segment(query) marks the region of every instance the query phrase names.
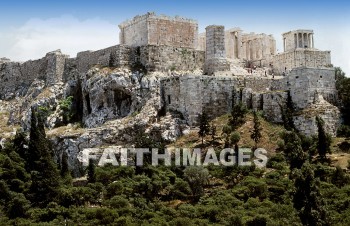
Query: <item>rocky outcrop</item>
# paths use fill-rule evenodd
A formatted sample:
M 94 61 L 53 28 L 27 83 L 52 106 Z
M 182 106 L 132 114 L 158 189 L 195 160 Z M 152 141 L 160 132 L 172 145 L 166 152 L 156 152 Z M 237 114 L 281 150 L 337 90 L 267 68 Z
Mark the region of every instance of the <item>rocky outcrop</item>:
M 89 128 L 100 126 L 108 120 L 122 118 L 133 114 L 137 114 L 146 103 L 152 96 L 159 95 L 159 76 L 146 76 L 142 73 L 137 72 L 133 73 L 126 69 L 123 70 L 119 69 L 111 70 L 108 68 L 94 68 L 84 75 L 82 79 L 83 103 L 84 101 L 83 119 L 84 125 Z
M 314 102 L 306 108 L 302 110 L 300 114 L 294 117 L 294 123 L 297 129 L 303 133 L 308 136 L 318 134 L 317 129 L 318 130 L 317 126 L 316 117 L 320 117 L 324 122 L 324 127 L 326 132 L 335 137 L 336 135 L 337 129 L 340 124 L 340 112 L 338 108 L 325 100 L 322 95 L 316 92 L 315 95 Z
M 160 99 L 158 95 L 152 95 L 141 108 L 140 112 L 120 119 L 111 120 L 98 127 L 87 129 L 81 129 L 70 126 L 63 128 L 59 128 L 49 131 L 48 135 L 51 139 L 54 145 L 57 159 L 61 158 L 63 152 L 67 152 L 69 157 L 68 162 L 69 165 L 73 170 L 74 175 L 80 175 L 82 166 L 80 160 L 83 150 L 87 148 L 94 148 L 114 146 L 118 145 L 120 146 L 129 147 L 133 146 L 133 142 L 136 135 L 140 133 L 140 129 L 144 129 L 146 133 L 157 135 L 160 134 L 163 139 L 167 141 L 173 141 L 181 135 L 188 132 L 189 128 L 184 120 L 173 117 L 169 114 L 159 119 L 158 112 L 161 106 L 160 103 Z

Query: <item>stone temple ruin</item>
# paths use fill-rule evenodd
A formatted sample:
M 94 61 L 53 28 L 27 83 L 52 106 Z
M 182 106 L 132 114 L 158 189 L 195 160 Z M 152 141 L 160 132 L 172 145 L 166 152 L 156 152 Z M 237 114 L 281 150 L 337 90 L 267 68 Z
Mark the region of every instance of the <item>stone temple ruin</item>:
M 198 34 L 198 24 L 194 20 L 178 17 L 157 16 L 153 13 L 148 13 L 119 24 L 121 44 L 97 51 L 87 51 L 78 53 L 76 58 L 70 58 L 59 51 L 50 52 L 42 59 L 22 63 L 12 62 L 4 58 L 0 58 L 0 99 L 10 100 L 25 93 L 28 86 L 37 78 L 43 78 L 47 84 L 66 82 L 85 74 L 92 67 L 96 65 L 111 67 L 127 67 L 137 70 L 151 72 L 161 72 L 167 75 L 160 82 L 160 92 L 163 108 L 167 111 L 175 111 L 181 113 L 189 125 L 196 125 L 199 112 L 206 111 L 212 118 L 227 113 L 231 110 L 234 103 L 241 102 L 251 109 L 262 110 L 266 118 L 274 122 L 282 122 L 281 109 L 289 94 L 297 108 L 297 112 L 294 118 L 295 123 L 298 129 L 308 135 L 317 134 L 316 118 L 317 114 L 324 119 L 327 131 L 335 135 L 340 116 L 336 103 L 335 75 L 331 64 L 330 51 L 322 51 L 315 49 L 313 30 L 295 30 L 283 34 L 283 53 L 276 53 L 276 43 L 272 35 L 249 33 L 243 33 L 239 27 L 227 30 L 222 26 L 212 25 L 207 27 L 205 34 Z M 84 109 L 89 109 L 89 93 L 84 93 Z M 91 112 L 84 110 L 84 117 L 88 116 Z M 203 71 L 202 75 L 195 75 L 198 70 Z M 183 71 L 182 75 L 175 75 L 177 71 Z

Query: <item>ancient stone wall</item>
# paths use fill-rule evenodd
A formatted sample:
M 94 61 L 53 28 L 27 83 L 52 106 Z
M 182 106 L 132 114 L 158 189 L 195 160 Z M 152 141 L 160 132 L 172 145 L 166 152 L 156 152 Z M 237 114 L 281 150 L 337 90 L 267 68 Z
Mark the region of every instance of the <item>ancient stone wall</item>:
M 40 59 L 32 61 L 32 60 L 22 63 L 14 62 L 10 62 L 4 63 L 0 65 L 0 89 L 1 99 L 11 99 L 17 96 L 23 96 L 26 92 L 31 83 L 36 79 L 40 79 L 45 81 L 46 85 L 51 85 L 58 82 L 61 82 L 63 76 L 65 60 L 69 56 L 62 54 L 59 50 L 49 53 L 44 57 Z
M 196 125 L 198 122 L 198 115 L 204 111 L 213 118 L 229 112 L 232 108 L 232 96 L 233 88 L 237 82 L 237 79 L 225 77 L 201 76 L 190 76 L 186 76 L 171 78 L 167 78 L 161 81 L 161 90 L 162 100 L 164 105 L 168 111 L 174 111 L 181 112 L 190 125 Z
M 59 82 L 62 82 L 63 78 L 64 71 L 65 67 L 65 60 L 70 56 L 62 54 L 60 51 L 55 51 L 47 54 L 46 57 L 48 62 L 48 66 L 46 74 L 46 85 L 52 85 Z
M 222 71 L 229 71 L 230 67 L 229 63 L 226 58 L 225 43 L 225 35 L 224 26 L 220 26 L 212 25 L 207 27 L 206 28 L 206 36 L 205 69 L 205 73 L 209 75 L 213 75 L 215 72 Z
M 78 53 L 77 57 L 75 61 L 78 73 L 85 73 L 93 66 L 97 65 L 102 66 L 119 67 L 124 66 L 133 68 L 139 70 L 145 69 L 148 71 L 161 71 L 166 72 L 176 70 L 192 71 L 198 69 L 202 70 L 204 63 L 204 52 L 192 49 L 193 48 L 182 48 L 167 46 L 155 46 L 151 45 L 135 47 L 131 47 L 124 45 L 117 45 L 105 49 L 92 52 L 89 51 Z M 66 68 L 72 68 L 73 59 L 66 62 L 71 66 Z
M 275 122 L 281 122 L 280 109 L 277 101 L 283 101 L 286 97 L 286 92 L 266 92 L 269 88 L 270 82 L 266 80 L 261 83 L 265 83 L 266 87 L 256 87 L 254 82 L 243 78 L 222 76 L 193 76 L 187 75 L 187 76 L 168 78 L 161 80 L 161 95 L 163 104 L 167 111 L 176 111 L 182 113 L 184 117 L 190 125 L 197 125 L 198 114 L 204 111 L 212 118 L 225 114 L 230 112 L 234 103 L 236 104 L 240 102 L 251 109 L 258 110 L 263 110 L 268 118 Z
M 205 51 L 206 49 L 206 33 L 201 33 L 198 35 L 198 39 L 197 48 L 198 50 Z
M 261 77 L 246 77 L 248 78 L 244 78 L 244 87 L 251 88 L 254 92 L 258 92 L 261 93 L 270 91 L 272 86 L 273 80 L 269 78 Z
M 136 64 L 140 63 L 148 71 L 161 71 L 165 72 L 172 71 L 193 71 L 198 69 L 203 70 L 204 64 L 204 53 L 205 52 L 187 48 L 182 48 L 167 46 L 155 46 L 150 45 L 146 46 L 137 47 L 133 49 L 134 59 Z
M 123 23 L 119 25 L 120 30 L 119 39 L 119 43 L 123 45 L 136 46 L 147 45 L 148 43 L 148 30 L 147 19 L 150 15 L 150 13 L 148 13 L 148 14 L 140 16 L 135 16 L 132 20 L 123 22 Z
M 264 93 L 262 95 L 262 104 L 263 108 L 262 109 L 264 113 L 265 118 L 272 122 L 276 122 L 280 123 L 284 121 L 282 121 L 281 106 L 283 106 L 286 100 L 287 100 L 288 92 L 284 91 L 279 91 L 274 92 L 270 92 Z
M 123 44 L 135 47 L 137 46 L 154 45 L 164 45 L 176 47 L 180 47 L 196 49 L 197 48 L 198 30 L 198 26 L 197 22 L 193 20 L 180 17 L 157 16 L 153 13 L 148 13 L 142 16 L 136 16 L 131 20 L 123 23 L 119 25 L 120 29 L 120 44 Z
M 300 109 L 304 109 L 314 101 L 314 96 L 316 92 L 322 95 L 325 99 L 331 103 L 335 103 L 336 99 L 335 76 L 334 69 L 327 69 L 305 68 L 295 68 L 290 72 L 288 76 L 280 80 L 280 90 L 290 90 L 291 97 L 296 106 Z
M 111 47 L 96 51 L 86 51 L 78 53 L 77 56 L 76 60 L 77 64 L 77 68 L 80 73 L 86 73 L 91 67 L 95 65 L 108 66 L 113 66 L 114 63 L 117 62 L 117 57 L 116 53 L 119 49 L 119 46 L 113 46 Z
M 273 60 L 273 66 L 275 75 L 280 75 L 284 73 L 288 73 L 291 69 L 299 67 L 325 68 L 331 67 L 331 58 L 330 51 L 321 51 L 313 49 L 296 49 L 295 51 L 282 53 L 276 55 Z
M 106 48 L 101 50 L 93 51 L 89 51 L 79 52 L 76 58 L 70 58 L 65 60 L 64 81 L 74 80 L 77 79 L 79 74 L 84 74 L 94 66 L 109 67 L 107 66 L 115 67 L 119 66 L 121 63 L 124 67 L 125 64 L 128 65 L 130 64 L 130 47 L 125 46 L 121 45 L 122 46 L 114 46 Z M 124 56 L 127 55 L 127 58 Z

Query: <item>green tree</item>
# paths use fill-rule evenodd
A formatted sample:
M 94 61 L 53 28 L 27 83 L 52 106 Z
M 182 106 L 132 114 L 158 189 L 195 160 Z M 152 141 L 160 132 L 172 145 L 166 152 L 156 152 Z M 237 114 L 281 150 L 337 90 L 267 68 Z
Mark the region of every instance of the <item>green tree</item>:
M 281 113 L 282 117 L 283 124 L 285 129 L 290 131 L 294 129 L 294 130 L 296 129 L 295 127 L 293 118 L 295 111 L 296 108 L 292 100 L 292 98 L 289 90 L 287 94 L 287 99 L 284 104 L 280 104 Z
M 26 217 L 28 209 L 30 208 L 30 203 L 25 197 L 22 193 L 13 193 L 11 199 L 7 205 L 6 212 L 8 217 L 12 219 L 18 218 L 19 217 L 24 218 L 22 217 Z
M 300 170 L 296 170 L 294 175 L 295 179 L 295 191 L 293 197 L 293 202 L 294 208 L 298 211 L 300 219 L 303 225 L 312 226 L 321 225 L 323 226 L 330 225 L 327 214 L 326 207 L 319 188 L 319 180 L 315 179 L 313 166 L 310 163 L 306 162 Z
M 329 153 L 330 153 L 330 148 L 332 140 L 331 136 L 325 132 L 324 126 L 324 122 L 320 117 L 316 117 L 316 121 L 318 129 L 318 141 L 317 145 L 318 151 L 319 156 L 323 161 L 326 160 L 326 154 Z
M 204 137 L 209 134 L 210 130 L 209 118 L 206 112 L 201 112 L 203 113 L 199 115 L 199 128 L 198 135 L 201 137 L 202 141 L 202 145 L 204 142 Z
M 231 144 L 235 145 L 238 144 L 239 140 L 240 142 L 240 135 L 239 133 L 235 131 L 236 132 L 231 133 L 230 138 Z
M 231 112 L 231 116 L 229 120 L 229 124 L 231 127 L 231 131 L 233 131 L 235 130 L 245 122 L 245 115 L 246 115 L 248 111 L 246 107 L 241 103 L 238 104 L 233 106 L 233 108 Z
M 349 126 L 350 126 L 350 78 L 347 78 L 344 73 L 340 67 L 335 67 L 335 68 L 336 88 L 338 92 L 339 103 L 341 112 L 343 117 L 343 121 L 344 125 Z
M 86 170 L 88 170 L 87 175 L 87 179 L 89 183 L 94 183 L 96 182 L 96 178 L 95 165 L 93 160 L 91 159 L 89 159 L 88 169 Z
M 212 145 L 213 144 L 216 142 L 217 138 L 217 128 L 213 123 L 210 127 L 210 132 Z
M 256 149 L 259 141 L 260 141 L 260 140 L 262 136 L 261 132 L 262 130 L 261 123 L 257 114 L 255 110 L 254 113 L 254 117 L 253 121 L 254 123 L 253 130 L 251 134 L 251 138 L 253 139 L 255 143 L 255 148 L 253 149 Z
M 236 132 L 232 132 L 230 136 L 231 145 L 234 145 L 234 157 L 236 161 L 237 162 L 238 162 L 238 158 L 239 152 L 238 142 L 240 141 L 240 137 L 241 138 L 239 133 L 235 131 Z M 225 160 L 228 161 L 228 159 Z
M 59 185 L 59 174 L 56 165 L 53 160 L 53 154 L 49 140 L 47 141 L 44 127 L 44 123 L 42 117 L 32 108 L 31 124 L 29 145 L 30 159 L 31 163 L 29 168 L 31 173 L 31 180 L 32 182 L 29 189 L 29 195 L 31 202 L 39 205 L 43 206 L 50 202 L 57 194 Z
M 184 173 L 184 178 L 186 179 L 189 184 L 192 191 L 193 198 L 197 201 L 204 193 L 204 186 L 208 183 L 209 177 L 209 171 L 206 169 L 202 167 L 194 166 L 189 166 L 183 171 Z
M 228 125 L 224 125 L 223 130 L 222 128 L 222 133 L 224 137 L 224 141 L 225 141 L 224 147 L 227 148 L 230 146 L 230 141 L 231 127 Z
M 60 101 L 59 102 L 60 109 L 62 110 L 63 123 L 66 124 L 71 122 L 72 118 L 74 115 L 72 108 L 73 106 L 73 96 L 70 96 Z
M 338 187 L 342 187 L 350 183 L 350 179 L 349 175 L 346 174 L 343 169 L 339 166 L 337 166 L 331 178 L 331 182 Z
M 290 169 L 292 169 L 296 168 L 300 169 L 304 163 L 308 158 L 307 154 L 303 149 L 301 145 L 301 140 L 298 135 L 295 131 L 287 131 L 281 134 L 281 138 L 283 139 L 283 144 L 282 142 L 279 146 L 279 150 L 283 152 L 286 158 L 290 165 Z

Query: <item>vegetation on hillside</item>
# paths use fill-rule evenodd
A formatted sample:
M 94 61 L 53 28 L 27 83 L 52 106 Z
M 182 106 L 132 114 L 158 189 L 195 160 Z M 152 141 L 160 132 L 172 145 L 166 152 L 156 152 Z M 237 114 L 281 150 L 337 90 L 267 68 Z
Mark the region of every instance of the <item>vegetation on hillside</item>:
M 269 159 L 267 169 L 259 169 L 254 166 L 242 167 L 237 166 L 229 167 L 218 166 L 198 167 L 169 167 L 148 165 L 144 167 L 117 167 L 110 165 L 98 168 L 92 160 L 87 169 L 87 183 L 74 186 L 67 170 L 66 160 L 67 156 L 63 156 L 59 167 L 53 160 L 52 149 L 45 137 L 45 131 L 39 114 L 34 113 L 32 117 L 32 127 L 28 141 L 25 134 L 20 133 L 0 151 L 0 184 L 1 198 L 0 223 L 8 225 L 216 225 L 345 225 L 350 223 L 348 216 L 350 212 L 348 192 L 350 191 L 350 182 L 349 175 L 339 168 L 334 169 L 325 161 L 321 161 L 316 157 L 318 152 L 308 152 L 310 146 L 318 147 L 316 143 L 307 145 L 304 138 L 299 138 L 298 132 L 288 131 L 281 135 L 278 153 Z M 230 133 L 229 144 L 238 144 L 242 139 L 251 139 L 252 148 L 260 131 L 269 132 L 265 121 L 257 114 L 244 116 L 236 130 Z M 166 146 L 162 141 L 157 141 L 141 132 L 134 142 L 143 145 L 155 146 L 161 148 Z M 234 124 L 232 116 L 224 116 L 225 120 L 216 119 L 215 127 L 222 128 Z M 252 119 L 250 132 L 242 133 L 244 125 Z M 210 141 L 211 135 L 207 134 L 202 142 L 208 146 L 213 145 Z M 215 147 L 223 147 L 226 143 L 222 141 Z M 201 143 L 201 137 L 197 134 L 197 142 Z M 262 142 L 266 142 L 262 136 Z
M 30 134 L 19 133 L 0 150 L 0 225 L 171 225 L 248 225 L 350 225 L 350 174 L 343 168 L 333 166 L 329 152 L 333 150 L 332 140 L 324 129 L 322 120 L 318 118 L 318 137 L 305 137 L 296 130 L 290 118 L 294 109 L 290 99 L 283 108 L 284 127 L 266 122 L 259 112 L 250 113 L 240 104 L 235 105 L 231 114 L 220 117 L 210 122 L 205 115 L 201 116 L 199 132 L 194 132 L 182 137 L 173 144 L 168 144 L 156 137 L 150 137 L 140 129 L 133 143 L 140 147 L 155 147 L 162 151 L 167 145 L 208 148 L 212 146 L 216 152 L 228 146 L 233 148 L 244 147 L 254 148 L 263 147 L 269 151 L 269 159 L 266 168 L 261 169 L 254 166 L 192 166 L 188 167 L 162 166 L 155 167 L 150 164 L 150 156 L 146 156 L 146 166 L 142 167 L 131 166 L 127 167 L 107 165 L 99 168 L 94 161 L 90 161 L 86 171 L 87 179 L 79 182 L 71 178 L 67 163 L 68 155 L 62 154 L 58 165 L 53 158 L 53 150 L 44 130 L 44 123 L 41 113 L 33 110 Z M 337 80 L 340 96 L 349 91 L 343 83 Z M 346 110 L 348 103 L 346 97 L 341 97 L 341 108 Z M 343 109 L 344 127 L 348 126 L 346 115 Z M 348 81 L 344 76 L 341 81 Z

